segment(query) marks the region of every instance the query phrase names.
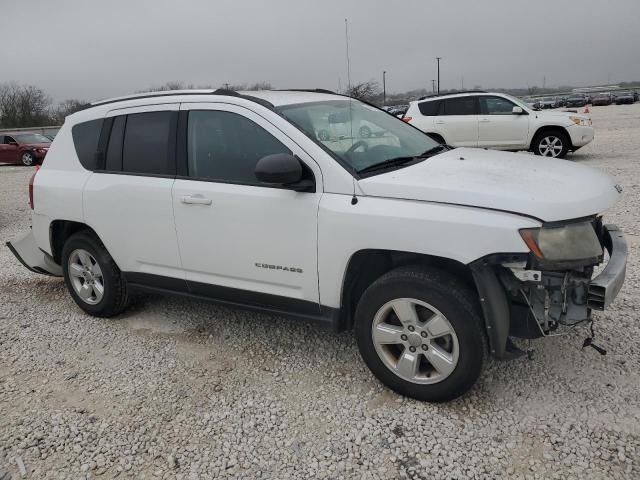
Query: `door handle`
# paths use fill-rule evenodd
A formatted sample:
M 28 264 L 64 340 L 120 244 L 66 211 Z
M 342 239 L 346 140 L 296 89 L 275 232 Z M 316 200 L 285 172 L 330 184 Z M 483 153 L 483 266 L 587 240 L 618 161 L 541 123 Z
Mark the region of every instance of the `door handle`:
M 207 198 L 202 195 L 198 194 L 193 195 L 186 195 L 181 197 L 181 202 L 185 204 L 212 205 L 212 200 Z
M 490 120 L 486 118 L 483 118 L 479 120 L 480 122 L 485 123 L 489 123 L 490 121 Z
M 446 122 L 443 120 L 437 120 L 436 119 L 435 124 L 443 124 Z

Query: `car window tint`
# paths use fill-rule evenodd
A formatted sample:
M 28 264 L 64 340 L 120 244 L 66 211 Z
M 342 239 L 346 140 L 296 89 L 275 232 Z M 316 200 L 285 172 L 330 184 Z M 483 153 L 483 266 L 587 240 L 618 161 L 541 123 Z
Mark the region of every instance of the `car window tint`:
M 440 101 L 426 101 L 418 104 L 419 109 L 422 115 L 427 116 L 434 116 L 438 115 L 438 111 L 441 103 Z
M 122 172 L 158 175 L 175 175 L 175 165 L 173 165 L 173 156 L 169 154 L 169 136 L 171 129 L 171 122 L 172 112 L 168 111 L 133 114 L 127 116 L 123 145 L 122 164 Z
M 492 96 L 483 96 L 479 98 L 480 102 L 480 106 L 482 114 L 491 115 L 511 115 L 514 106 L 517 106 L 505 98 Z
M 444 115 L 477 115 L 475 97 L 459 97 L 457 98 L 444 99 Z
M 114 119 L 107 147 L 105 163 L 105 170 L 110 171 L 122 171 L 122 154 L 125 124 L 126 120 L 126 116 L 119 116 Z
M 96 169 L 96 156 L 100 135 L 102 129 L 103 119 L 98 119 L 76 124 L 72 129 L 72 136 L 76 153 L 81 164 L 85 168 L 92 171 Z
M 291 151 L 273 136 L 254 122 L 238 114 L 222 111 L 190 111 L 188 121 L 188 172 L 191 177 L 203 178 L 233 183 L 252 184 L 259 184 L 254 173 L 256 163 L 264 156 L 277 153 L 291 153 Z

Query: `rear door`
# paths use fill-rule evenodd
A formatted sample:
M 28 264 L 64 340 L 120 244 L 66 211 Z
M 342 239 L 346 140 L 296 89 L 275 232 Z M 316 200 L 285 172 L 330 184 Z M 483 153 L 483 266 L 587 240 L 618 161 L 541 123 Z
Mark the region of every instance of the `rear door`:
M 522 114 L 513 114 L 513 108 L 518 105 L 502 97 L 486 95 L 479 97 L 480 110 L 481 114 L 479 120 L 479 137 L 478 146 L 483 147 L 503 149 L 514 149 L 527 148 L 529 129 L 529 116 L 525 110 Z
M 173 215 L 171 192 L 176 172 L 175 149 L 176 129 L 179 104 L 167 104 L 114 110 L 109 112 L 105 121 L 100 139 L 98 168 L 91 176 L 85 185 L 83 198 L 85 222 L 95 230 L 122 271 L 126 272 L 129 280 L 135 283 L 144 283 L 181 290 L 186 290 L 181 269 Z
M 463 96 L 443 99 L 439 114 L 434 121 L 434 127 L 441 131 L 446 143 L 458 147 L 478 147 L 478 105 L 476 96 Z

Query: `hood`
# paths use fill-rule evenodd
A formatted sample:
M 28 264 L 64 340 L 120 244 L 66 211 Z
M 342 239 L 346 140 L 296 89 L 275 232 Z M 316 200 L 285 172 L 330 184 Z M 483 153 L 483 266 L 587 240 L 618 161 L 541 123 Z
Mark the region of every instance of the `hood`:
M 613 205 L 621 197 L 618 188 L 609 176 L 597 170 L 568 161 L 547 158 L 524 153 L 513 153 L 471 148 L 458 148 L 435 156 L 413 165 L 360 180 L 359 185 L 365 195 L 383 197 L 454 204 L 506 211 L 536 218 L 546 222 L 567 220 L 598 214 Z
M 550 121 L 556 121 L 564 120 L 566 125 L 573 125 L 574 123 L 570 117 L 580 117 L 586 119 L 591 118 L 587 115 L 583 115 L 575 112 L 555 111 L 548 112 L 533 112 L 538 118 L 542 120 L 547 119 L 554 119 Z

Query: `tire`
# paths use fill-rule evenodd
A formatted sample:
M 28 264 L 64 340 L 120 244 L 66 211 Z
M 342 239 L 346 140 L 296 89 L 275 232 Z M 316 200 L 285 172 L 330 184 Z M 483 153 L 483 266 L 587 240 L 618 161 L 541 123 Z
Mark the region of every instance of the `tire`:
M 535 154 L 541 156 L 545 156 L 553 158 L 565 158 L 571 147 L 571 143 L 570 138 L 564 130 L 558 129 L 547 130 L 537 134 L 532 144 L 532 149 Z
M 366 289 L 357 306 L 355 317 L 355 335 L 362 358 L 374 375 L 384 384 L 400 394 L 424 401 L 439 402 L 451 400 L 464 394 L 472 387 L 480 376 L 488 349 L 477 295 L 457 279 L 443 271 L 413 266 L 395 269 L 382 276 Z M 415 302 L 411 311 L 416 313 L 417 322 L 411 331 L 411 321 L 399 322 L 394 305 L 406 305 L 407 302 Z M 417 359 L 407 364 L 415 365 L 413 378 L 403 377 L 399 360 Z M 385 333 L 384 339 L 389 343 L 384 345 L 374 339 L 380 331 Z M 450 360 L 443 363 L 439 361 L 442 357 Z M 442 334 L 448 330 L 453 334 Z M 432 364 L 430 359 L 438 360 Z
M 366 126 L 362 126 L 359 130 L 360 137 L 364 138 L 368 138 L 370 137 L 372 133 L 370 128 Z
M 21 157 L 21 161 L 24 166 L 32 166 L 36 163 L 34 155 L 30 152 L 24 152 Z
M 72 297 L 78 306 L 88 314 L 99 317 L 111 317 L 117 315 L 127 307 L 128 297 L 126 282 L 121 272 L 104 246 L 95 235 L 87 231 L 83 231 L 74 234 L 65 242 L 62 252 L 62 265 L 65 283 Z M 86 299 L 81 296 L 79 292 L 85 292 Z M 102 294 L 98 293 L 102 284 Z
M 331 138 L 330 137 L 329 131 L 325 130 L 326 129 L 322 129 L 318 131 L 318 139 L 321 141 L 327 141 Z

